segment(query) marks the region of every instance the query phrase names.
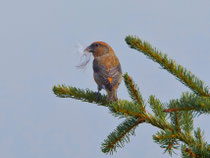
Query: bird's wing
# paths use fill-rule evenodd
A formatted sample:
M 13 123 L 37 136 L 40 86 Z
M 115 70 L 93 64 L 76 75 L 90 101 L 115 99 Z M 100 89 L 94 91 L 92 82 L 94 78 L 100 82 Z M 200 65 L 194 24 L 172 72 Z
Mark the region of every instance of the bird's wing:
M 110 68 L 105 65 L 99 64 L 99 61 L 95 60 L 93 62 L 93 68 L 95 76 L 96 77 L 95 80 L 97 80 L 96 82 L 100 83 L 105 86 L 105 88 L 111 91 L 115 86 L 117 87 L 122 78 L 122 73 L 120 63 L 116 66 L 114 66 Z

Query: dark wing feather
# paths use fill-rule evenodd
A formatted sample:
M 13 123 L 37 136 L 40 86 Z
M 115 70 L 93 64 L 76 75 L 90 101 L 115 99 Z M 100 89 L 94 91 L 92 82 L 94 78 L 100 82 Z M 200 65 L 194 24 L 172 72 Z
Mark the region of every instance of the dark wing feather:
M 116 84 L 118 84 L 122 77 L 122 73 L 120 64 L 119 64 L 116 66 L 109 69 L 108 69 L 104 66 L 99 64 L 97 60 L 94 60 L 93 63 L 93 69 L 98 81 L 99 82 L 103 85 L 105 86 L 105 88 L 111 91 Z M 109 78 L 112 78 L 112 81 L 110 82 Z

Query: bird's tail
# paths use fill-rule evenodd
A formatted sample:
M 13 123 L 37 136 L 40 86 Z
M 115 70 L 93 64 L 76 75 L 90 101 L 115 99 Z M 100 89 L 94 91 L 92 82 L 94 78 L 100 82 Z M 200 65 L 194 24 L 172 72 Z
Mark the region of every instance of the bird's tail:
M 110 91 L 108 89 L 107 92 L 107 102 L 116 101 L 118 100 L 117 96 L 116 89 L 114 89 Z

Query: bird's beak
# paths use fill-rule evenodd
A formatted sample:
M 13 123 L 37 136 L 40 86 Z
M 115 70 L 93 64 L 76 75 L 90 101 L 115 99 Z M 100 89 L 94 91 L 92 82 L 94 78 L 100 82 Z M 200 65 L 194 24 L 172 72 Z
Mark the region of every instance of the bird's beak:
M 88 46 L 84 51 L 85 52 L 92 52 L 93 51 L 91 47 L 92 46 Z

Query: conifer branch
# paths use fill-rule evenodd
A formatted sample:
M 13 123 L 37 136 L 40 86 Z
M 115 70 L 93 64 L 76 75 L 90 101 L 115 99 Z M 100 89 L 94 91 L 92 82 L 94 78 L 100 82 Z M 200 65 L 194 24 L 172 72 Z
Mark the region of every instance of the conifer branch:
M 197 156 L 190 148 L 183 144 L 182 143 L 181 149 L 182 153 L 182 157 L 185 158 L 196 158 Z
M 139 108 L 140 106 L 142 112 L 144 113 L 146 112 L 145 108 L 144 101 L 138 87 L 137 86 L 134 82 L 132 78 L 127 74 L 129 73 L 125 73 L 123 77 L 124 77 L 124 81 L 126 86 L 128 90 L 128 92 L 130 96 L 135 104 L 139 105 Z
M 163 103 L 161 103 L 159 99 L 155 98 L 154 94 L 153 96 L 152 94 L 149 98 L 148 103 L 149 103 L 151 108 L 155 115 L 155 117 L 156 117 L 163 121 L 166 121 L 166 117 L 167 115 L 168 114 L 164 113 L 164 107 Z
M 160 120 L 160 119 L 155 117 L 146 111 L 142 95 L 141 94 L 139 91 L 139 89 L 130 76 L 126 73 L 123 77 L 124 77 L 124 81 L 127 88 L 130 96 L 135 104 L 131 106 L 133 106 L 133 108 L 132 113 L 130 113 L 129 112 L 129 110 L 128 110 L 124 112 L 125 109 L 132 109 L 130 108 L 132 107 L 124 108 L 128 106 L 126 106 L 118 107 L 116 110 L 126 114 L 127 114 L 128 112 L 130 116 L 133 116 L 143 118 L 146 120 L 144 121 L 162 129 L 168 129 L 172 130 L 172 128 L 169 123 L 165 120 L 163 119 L 166 116 L 163 112 L 162 110 L 164 109 L 162 105 L 160 105 L 160 101 L 156 99 L 152 98 L 154 100 L 150 100 L 151 105 L 154 104 L 159 104 L 159 109 L 153 105 L 153 108 L 154 106 L 156 112 L 159 112 L 160 115 L 161 113 L 163 118 L 161 118 L 164 120 Z M 137 103 L 141 108 L 142 109 L 136 108 L 135 109 Z M 163 109 L 160 111 L 161 107 Z M 121 104 L 116 104 L 119 105 L 123 105 Z M 112 107 L 116 107 L 114 106 L 112 105 Z M 161 115 L 159 116 L 160 118 L 161 116 Z M 131 110 L 130 111 L 131 112 Z
M 104 141 L 104 143 L 102 143 L 102 147 L 101 148 L 102 152 L 106 153 L 107 154 L 113 154 L 113 152 L 116 152 L 117 147 L 121 147 L 120 148 L 124 147 L 126 141 L 126 143 L 129 143 L 130 141 L 130 137 L 131 135 L 135 135 L 135 130 L 137 126 L 145 121 L 143 118 L 128 118 L 122 123 L 111 133 L 110 134 Z
M 186 111 L 191 111 L 191 110 L 196 114 L 209 114 L 210 112 L 210 97 L 201 97 L 195 94 L 186 92 L 187 93 L 183 93 L 180 99 L 174 99 L 170 100 L 169 104 L 167 105 L 168 107 L 168 109 L 165 109 L 162 111 L 167 112 Z
M 194 127 L 193 126 L 193 115 L 192 111 L 183 111 L 182 114 L 181 120 L 182 124 L 181 122 L 183 131 L 186 135 L 191 135 L 191 133 Z
M 97 97 L 97 92 L 94 92 L 88 89 L 84 90 L 74 87 L 62 85 L 57 85 L 59 86 L 54 86 L 53 89 L 54 94 L 58 97 L 65 98 L 71 98 L 83 101 L 84 102 L 95 103 L 95 104 L 103 106 L 108 107 L 113 115 L 113 116 L 123 118 L 129 116 L 131 116 L 142 117 L 141 110 L 137 105 L 129 101 L 120 99 L 116 102 L 114 102 L 108 103 L 106 100 L 106 96 L 104 95 L 100 95 L 100 97 Z
M 176 112 L 174 113 L 175 115 L 176 128 L 177 132 L 180 132 L 181 131 L 180 128 L 179 122 L 178 113 Z
M 195 144 L 196 141 L 195 141 L 194 137 L 190 136 L 192 135 L 188 135 L 184 133 L 180 130 L 181 131 L 177 131 L 177 129 L 173 128 L 163 128 L 165 129 L 159 128 L 163 130 L 162 131 L 157 133 L 156 135 L 153 135 L 153 138 L 155 141 L 156 142 L 163 145 L 165 141 L 166 138 L 166 141 L 170 141 L 167 139 L 172 139 L 174 140 L 169 140 L 175 142 L 174 141 L 178 142 L 179 141 L 184 143 L 188 145 L 193 144 Z M 172 142 L 170 143 L 174 144 Z
M 127 116 L 140 117 L 145 117 L 145 114 L 142 113 L 140 107 L 135 104 L 131 102 L 124 100 L 118 99 L 118 101 L 117 102 L 113 102 L 109 104 L 110 110 L 114 113 L 123 115 Z
M 193 107 L 190 107 L 186 108 L 172 108 L 162 110 L 165 112 L 171 112 L 184 111 L 196 110 L 197 109 Z
M 99 105 L 106 106 L 107 106 L 106 96 L 105 95 L 101 95 L 98 99 L 96 96 L 97 96 L 96 92 L 94 92 L 88 89 L 84 90 L 77 88 L 69 86 L 68 87 L 64 85 L 57 85 L 59 86 L 54 86 L 52 90 L 53 90 L 54 94 L 58 97 L 65 98 L 71 98 L 83 101 L 83 102 L 96 103 Z
M 189 154 L 190 157 L 195 158 L 197 157 L 195 153 L 194 154 L 190 148 L 186 148 L 185 151 L 185 152 Z
M 167 151 L 171 154 L 172 149 L 176 149 L 176 144 L 174 140 L 178 140 L 196 149 L 197 149 L 198 144 L 194 143 L 196 142 L 189 132 L 192 130 L 192 114 L 186 117 L 182 114 L 184 117 L 189 119 L 184 121 L 189 123 L 183 126 L 182 117 L 177 117 L 176 121 L 182 122 L 180 128 L 183 127 L 185 134 L 180 130 L 177 134 L 177 130 L 171 126 L 169 122 L 165 120 L 164 112 L 163 111 L 164 107 L 160 101 L 153 96 L 150 96 L 149 102 L 156 116 L 154 116 L 147 112 L 142 113 L 142 109 L 135 104 L 126 100 L 120 100 L 120 99 L 116 102 L 106 103 L 106 96 L 102 95 L 98 100 L 96 97 L 96 93 L 92 91 L 87 89 L 83 90 L 73 87 L 68 87 L 63 85 L 61 86 L 54 86 L 53 90 L 55 94 L 59 97 L 66 98 L 72 98 L 80 100 L 87 102 L 94 103 L 104 106 L 108 107 L 111 111 L 113 115 L 124 118 L 128 117 L 132 117 L 130 124 L 128 120 L 127 126 L 123 126 L 127 123 L 126 122 L 118 127 L 127 127 L 127 130 L 121 131 L 121 135 L 118 131 L 118 136 L 115 130 L 115 139 L 109 139 L 114 137 L 108 137 L 103 145 L 102 149 L 106 153 L 112 153 L 117 150 L 115 148 L 124 146 L 124 142 L 128 142 L 130 134 L 130 132 L 134 131 L 136 126 L 141 122 L 145 122 L 157 127 L 165 131 L 170 131 L 171 137 L 170 135 L 167 139 L 173 138 L 171 141 L 167 140 L 166 145 L 162 144 L 161 147 L 164 147 L 166 152 Z M 141 120 L 137 123 L 132 119 Z M 124 128 L 116 128 L 120 130 Z M 204 146 L 205 151 L 207 146 Z M 177 112 L 178 115 L 181 112 Z M 109 146 L 111 142 L 112 146 Z
M 163 131 L 159 132 L 158 131 L 156 135 L 153 135 L 153 138 L 156 143 L 160 144 L 160 147 L 165 149 L 164 153 L 165 152 L 168 152 L 171 156 L 173 151 L 174 152 L 173 150 L 178 148 L 179 146 L 179 144 L 177 140 L 177 135 L 175 134 L 173 134 L 173 132 L 169 130 L 164 131 L 166 132 Z
M 205 142 L 203 138 L 203 134 L 200 129 L 199 127 L 197 131 L 194 131 L 195 138 L 195 142 L 192 143 L 187 145 L 186 144 L 182 144 L 181 148 L 182 154 L 183 157 L 186 158 L 194 157 L 199 158 L 206 158 L 210 157 L 210 145 Z
M 155 48 L 154 48 L 147 42 L 141 40 L 140 38 L 131 36 L 127 36 L 125 40 L 130 47 L 137 50 L 141 52 L 147 56 L 154 61 L 158 63 L 165 69 L 172 74 L 180 81 L 185 85 L 188 87 L 197 94 L 201 96 L 203 96 L 210 97 L 209 88 L 206 86 L 205 86 L 203 81 L 202 81 L 185 68 L 178 64 L 173 60 L 168 58 L 167 54 L 163 54 Z
M 208 144 L 203 140 L 202 135 L 197 133 L 199 131 L 195 131 L 195 138 L 190 135 L 185 135 L 185 134 L 181 132 L 177 133 L 174 133 L 174 131 L 166 130 L 159 132 L 155 135 L 153 135 L 153 138 L 155 142 L 161 145 L 160 147 L 163 148 L 165 148 L 165 152 L 167 151 L 171 155 L 173 151 L 173 149 L 177 149 L 182 141 L 183 143 L 181 147 L 183 157 L 189 157 L 189 150 L 186 150 L 187 148 L 191 150 L 191 154 L 192 152 L 195 156 L 200 158 L 201 156 L 202 158 L 209 157 L 210 155 L 210 148 Z
M 106 97 L 105 95 L 101 95 L 101 96 L 97 101 L 96 94 L 96 93 L 88 89 L 84 90 L 77 88 L 69 86 L 68 87 L 64 85 L 53 86 L 53 92 L 54 92 L 56 96 L 63 98 L 71 98 L 84 101 L 85 102 L 93 103 L 107 107 L 111 110 L 111 112 L 116 114 L 117 116 L 122 115 L 120 116 L 124 115 L 125 117 L 132 116 L 132 117 L 145 118 L 145 121 L 162 129 L 166 128 L 168 129 L 172 129 L 172 127 L 170 127 L 169 123 L 165 122 L 161 122 L 161 121 L 155 118 L 150 114 L 149 115 L 147 114 L 142 113 L 142 111 L 140 107 L 135 104 L 129 101 L 120 99 L 116 102 L 113 102 L 109 103 L 106 101 Z

